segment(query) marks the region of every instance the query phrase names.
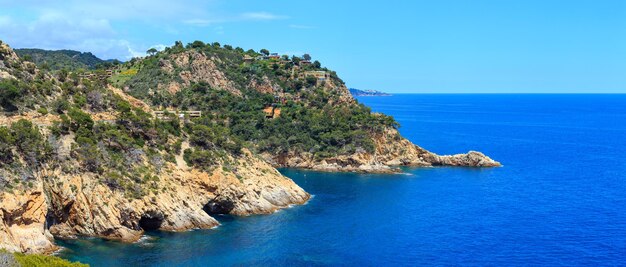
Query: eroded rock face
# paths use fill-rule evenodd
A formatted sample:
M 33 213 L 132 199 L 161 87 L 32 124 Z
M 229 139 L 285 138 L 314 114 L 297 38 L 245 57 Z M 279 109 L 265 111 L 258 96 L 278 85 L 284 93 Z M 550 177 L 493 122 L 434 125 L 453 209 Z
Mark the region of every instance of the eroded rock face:
M 22 61 L 18 56 L 7 44 L 0 41 L 0 79 L 19 79 L 29 81 L 33 80 L 33 78 L 40 73 L 39 69 L 35 66 L 35 63 Z M 49 77 L 50 74 L 44 73 L 45 76 Z
M 39 174 L 38 189 L 13 195 L 6 193 L 2 194 L 0 213 L 0 247 L 12 251 L 43 253 L 54 249 L 53 237 L 64 238 L 73 238 L 81 236 L 92 236 L 129 242 L 136 241 L 147 230 L 182 231 L 193 229 L 208 229 L 216 226 L 220 223 L 208 214 L 227 213 L 237 215 L 266 214 L 291 205 L 305 203 L 311 196 L 289 179 L 282 175 L 267 163 L 254 157 L 249 152 L 237 160 L 232 171 L 227 172 L 221 168 L 216 168 L 211 172 L 205 172 L 195 169 L 181 168 L 176 164 L 169 164 L 159 180 L 159 190 L 138 199 L 127 196 L 104 185 L 95 174 L 81 173 L 74 175 L 63 174 L 60 170 L 45 171 Z
M 278 85 L 271 82 L 269 78 L 267 76 L 263 76 L 263 79 L 261 80 L 254 79 L 249 82 L 248 87 L 252 88 L 261 93 L 272 94 L 273 94 L 277 92 L 282 92 L 282 88 Z
M 173 61 L 176 66 L 187 69 L 179 73 L 179 76 L 183 82 L 182 86 L 175 82 L 165 85 L 168 90 L 175 93 L 177 91 L 181 88 L 189 86 L 192 82 L 207 82 L 211 87 L 225 90 L 239 96 L 241 95 L 241 91 L 238 90 L 233 82 L 228 79 L 224 73 L 220 70 L 216 64 L 217 58 L 210 58 L 200 52 L 194 51 L 188 51 L 186 52 L 177 54 L 173 56 Z M 170 74 L 174 69 L 170 61 L 162 64 L 161 68 Z
M 5 249 L 9 251 L 16 251 L 32 253 L 43 253 L 48 252 L 54 249 L 53 239 L 49 232 L 45 229 L 45 219 L 48 208 L 42 188 L 38 188 L 17 194 L 5 192 L 0 195 L 1 206 L 0 207 L 0 249 Z

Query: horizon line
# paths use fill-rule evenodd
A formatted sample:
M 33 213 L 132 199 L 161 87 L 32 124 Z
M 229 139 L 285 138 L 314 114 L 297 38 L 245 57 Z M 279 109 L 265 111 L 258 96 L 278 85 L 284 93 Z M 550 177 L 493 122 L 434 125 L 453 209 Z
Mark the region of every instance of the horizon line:
M 538 94 L 545 95 L 626 95 L 626 92 L 401 92 L 397 93 L 391 92 L 382 92 L 384 93 L 393 95 L 410 94 L 431 94 L 452 95 L 456 94 L 460 95 L 463 94 L 467 95 L 470 94 L 479 95 L 477 94 L 484 95 L 518 95 L 522 94 L 531 95 L 531 94 L 538 95 Z

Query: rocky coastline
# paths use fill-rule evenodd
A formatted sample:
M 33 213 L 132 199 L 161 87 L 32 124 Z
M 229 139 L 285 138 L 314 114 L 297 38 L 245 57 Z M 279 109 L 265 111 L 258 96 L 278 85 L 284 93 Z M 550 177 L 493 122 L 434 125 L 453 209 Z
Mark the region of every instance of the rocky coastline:
M 55 250 L 54 238 L 76 238 L 82 236 L 98 237 L 125 242 L 133 242 L 139 239 L 145 230 L 183 231 L 194 229 L 210 229 L 220 224 L 211 215 L 220 214 L 230 214 L 242 216 L 254 214 L 269 214 L 291 205 L 304 204 L 311 196 L 289 179 L 261 160 L 250 155 L 238 161 L 237 175 L 217 169 L 211 172 L 205 172 L 190 168 L 180 168 L 171 163 L 158 184 L 163 190 L 138 199 L 130 198 L 101 184 L 95 176 L 90 174 L 67 175 L 58 170 L 43 171 L 37 174 L 38 182 L 32 189 L 11 193 L 5 192 L 0 195 L 1 206 L 0 211 L 0 247 L 9 251 L 31 253 L 49 253 Z M 54 176 L 58 182 L 51 183 L 48 178 Z
M 376 150 L 373 154 L 365 151 L 359 151 L 353 154 L 339 156 L 317 160 L 311 153 L 301 152 L 291 152 L 275 156 L 267 154 L 262 156 L 275 167 L 307 169 L 326 172 L 346 172 L 390 174 L 403 172 L 398 167 L 404 166 L 411 167 L 457 166 L 462 167 L 500 167 L 502 164 L 479 152 L 473 150 L 463 154 L 447 155 L 438 155 L 416 145 L 404 138 L 394 129 L 389 129 L 374 138 Z
M 62 111 L 57 115 L 48 114 L 44 107 L 20 107 L 21 132 L 29 135 L 32 147 L 18 149 L 16 145 L 5 147 L 4 153 L 13 155 L 0 165 L 0 181 L 4 187 L 0 192 L 0 248 L 12 252 L 35 253 L 50 253 L 56 250 L 55 238 L 97 237 L 124 242 L 136 242 L 146 230 L 181 231 L 212 228 L 220 224 L 213 216 L 217 214 L 244 216 L 255 214 L 269 214 L 286 207 L 305 203 L 312 197 L 289 178 L 282 175 L 276 168 L 285 167 L 331 172 L 397 173 L 400 166 L 428 167 L 439 166 L 495 167 L 501 164 L 479 152 L 471 151 L 465 154 L 439 156 L 406 140 L 392 127 L 363 131 L 362 139 L 372 138 L 373 143 L 368 150 L 355 146 L 354 151 L 321 158 L 310 152 L 294 150 L 272 154 L 251 152 L 252 148 L 239 147 L 236 152 L 216 146 L 214 142 L 194 141 L 205 146 L 195 144 L 201 164 L 190 165 L 191 138 L 177 139 L 166 131 L 161 132 L 161 140 L 148 115 L 157 108 L 126 94 L 124 90 L 108 85 L 91 91 L 83 101 L 74 100 L 76 107 L 84 106 L 87 99 L 102 103 L 104 94 L 119 103 L 108 109 L 75 108 L 73 122 Z M 183 65 L 189 69 L 179 73 L 180 78 L 155 87 L 174 95 L 182 88 L 204 83 L 239 97 L 243 94 L 219 67 L 226 62 L 191 49 L 173 56 L 173 61 L 158 61 L 163 73 L 174 72 Z M 33 84 L 49 84 L 49 91 L 32 102 L 49 102 L 49 109 L 67 98 L 59 84 L 78 90 L 86 90 L 88 86 L 64 76 L 64 84 L 52 74 L 39 69 L 32 63 L 21 60 L 7 45 L 0 43 L 0 80 L 19 82 L 17 87 Z M 318 85 L 319 94 L 334 97 L 322 98 L 329 106 L 353 107 L 357 104 L 341 81 L 335 78 Z M 252 80 L 249 87 L 267 95 L 278 93 L 282 88 L 265 76 L 260 81 Z M 122 172 L 107 164 L 96 164 L 112 158 L 108 151 L 115 151 L 123 162 L 117 166 L 136 168 L 133 172 Z M 16 123 L 19 117 L 0 114 L 0 125 L 5 135 L 11 137 L 8 126 Z M 110 131 L 107 142 L 89 139 L 95 130 L 94 123 Z M 58 126 L 58 120 L 65 120 L 69 127 L 52 138 L 51 126 Z M 135 139 L 125 140 L 117 124 L 123 124 Z M 48 146 L 46 161 L 39 161 L 36 156 L 42 146 Z M 203 139 L 215 138 L 210 127 L 203 125 Z M 236 146 L 232 140 L 220 140 L 231 148 Z M 94 166 L 84 166 L 84 157 L 94 162 Z M 118 105 L 127 107 L 122 120 Z M 305 96 L 292 96 L 296 101 L 306 101 Z M 223 153 L 221 157 L 209 157 L 215 151 Z M 191 122 L 189 134 L 195 132 Z M 101 152 L 100 157 L 87 158 Z M 122 143 L 131 143 L 125 149 Z

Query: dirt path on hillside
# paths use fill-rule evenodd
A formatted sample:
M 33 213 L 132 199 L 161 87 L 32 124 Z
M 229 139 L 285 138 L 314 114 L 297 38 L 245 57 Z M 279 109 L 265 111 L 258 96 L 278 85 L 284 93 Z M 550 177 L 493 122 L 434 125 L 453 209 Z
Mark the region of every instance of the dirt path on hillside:
M 45 127 L 53 125 L 54 122 L 61 121 L 59 115 L 48 114 L 44 115 L 36 112 L 31 112 L 29 113 L 25 113 L 23 114 L 10 116 L 0 115 L 0 126 L 10 126 L 11 124 L 23 119 L 27 120 L 40 127 Z M 116 115 L 112 112 L 101 112 L 99 113 L 88 113 L 94 121 L 99 122 L 97 121 L 111 122 L 115 121 Z

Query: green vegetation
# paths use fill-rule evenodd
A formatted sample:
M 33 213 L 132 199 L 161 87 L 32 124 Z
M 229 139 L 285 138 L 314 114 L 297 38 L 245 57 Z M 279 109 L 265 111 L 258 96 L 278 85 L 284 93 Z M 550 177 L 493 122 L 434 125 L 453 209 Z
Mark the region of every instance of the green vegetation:
M 148 49 L 146 53 L 149 55 L 154 55 L 158 52 L 156 48 L 151 48 L 149 49 Z
M 15 49 L 14 51 L 24 60 L 32 62 L 40 67 L 44 66 L 51 70 L 60 70 L 65 69 L 73 71 L 80 70 L 78 69 L 92 70 L 96 69 L 99 65 L 107 63 L 114 63 L 117 61 L 107 61 L 100 59 L 89 52 L 85 53 L 71 50 L 62 50 L 54 51 L 39 49 Z
M 129 197 L 140 198 L 158 187 L 157 178 L 167 162 L 176 162 L 175 157 L 181 154 L 188 164 L 208 171 L 220 166 L 227 168 L 247 149 L 255 153 L 267 153 L 271 155 L 308 153 L 318 159 L 363 152 L 375 152 L 374 136 L 399 125 L 391 117 L 372 113 L 370 109 L 352 100 L 336 73 L 321 66 L 319 62 L 310 64 L 311 55 L 270 57 L 270 50 L 262 49 L 258 52 L 228 45 L 196 41 L 185 46 L 180 42 L 160 52 L 150 49 L 148 58 L 134 59 L 119 66 L 109 81 L 82 79 L 68 65 L 55 72 L 53 80 L 44 70 L 33 76 L 18 65 L 13 73 L 19 80 L 4 80 L 0 82 L 0 103 L 4 110 L 16 113 L 29 112 L 58 115 L 60 120 L 49 127 L 50 135 L 44 138 L 37 126 L 28 121 L 20 121 L 0 128 L 0 168 L 23 178 L 0 180 L 0 186 L 9 189 L 28 185 L 32 176 L 28 172 L 44 165 L 58 167 L 69 172 L 91 172 L 111 189 L 121 191 Z M 163 107 L 179 110 L 197 110 L 202 112 L 202 117 L 180 119 L 175 113 L 160 119 L 126 101 L 106 88 L 108 83 L 124 89 L 133 96 L 143 100 L 155 109 Z M 222 73 L 229 82 L 229 89 L 210 85 L 210 78 L 197 78 L 207 72 L 192 65 L 195 60 L 210 60 L 215 66 L 209 64 L 199 67 L 216 68 L 208 71 Z M 323 82 L 305 73 L 309 71 L 321 71 L 328 73 Z M 273 107 L 279 116 L 268 119 L 263 109 Z M 91 116 L 96 113 L 115 114 L 104 120 Z M 171 82 L 179 87 L 175 92 L 167 89 Z M 268 93 L 259 86 L 269 87 L 274 92 Z M 190 148 L 182 149 L 183 142 L 189 142 Z M 36 61 L 34 53 L 31 58 Z
M 17 109 L 15 105 L 22 92 L 19 82 L 16 80 L 0 80 L 0 105 L 6 110 L 12 111 Z
M 51 135 L 44 137 L 38 128 L 44 125 L 34 125 L 30 120 L 20 120 L 8 125 L 0 126 L 0 171 L 6 171 L 7 176 L 0 176 L 0 187 L 4 190 L 11 190 L 32 185 L 35 179 L 32 173 L 42 166 L 55 166 L 67 171 L 92 172 L 112 189 L 121 191 L 129 197 L 139 198 L 156 189 L 156 183 L 158 175 L 167 159 L 170 163 L 175 154 L 181 152 L 183 130 L 178 119 L 163 121 L 158 120 L 148 113 L 134 107 L 106 88 L 105 82 L 79 79 L 74 75 L 68 75 L 62 71 L 57 73 L 64 81 L 50 79 L 48 75 L 38 75 L 29 83 L 18 80 L 4 80 L 0 82 L 2 89 L 2 102 L 4 109 L 14 113 L 31 112 L 58 115 L 60 120 L 48 128 Z M 99 112 L 117 114 L 113 120 L 97 121 L 91 114 Z M 73 142 L 64 144 L 61 140 L 67 139 L 68 135 L 73 136 Z M 23 72 L 15 72 L 19 78 Z
M 193 120 L 196 125 L 190 133 L 192 145 L 207 149 L 211 148 L 204 144 L 204 140 L 214 140 L 214 143 L 230 152 L 229 145 L 236 146 L 242 139 L 260 152 L 268 152 L 273 154 L 282 153 L 290 151 L 311 152 L 322 157 L 353 153 L 360 148 L 373 153 L 374 146 L 370 133 L 384 130 L 385 127 L 397 127 L 397 123 L 390 117 L 372 114 L 369 108 L 359 104 L 351 105 L 335 106 L 327 103 L 331 96 L 320 89 L 305 94 L 305 98 L 309 101 L 308 105 L 291 101 L 281 106 L 282 110 L 281 117 L 269 121 L 261 111 L 264 106 L 272 103 L 273 99 L 272 95 L 264 95 L 259 93 L 246 99 L 242 99 L 225 91 L 217 90 L 200 90 L 186 89 L 177 93 L 172 101 L 173 106 L 203 110 L 207 115 L 201 119 Z M 215 140 L 215 136 L 219 136 L 222 140 Z M 232 140 L 231 144 L 224 140 Z
M 30 254 L 14 253 L 15 259 L 21 267 L 86 267 L 90 265 L 75 262 L 71 262 L 61 258 L 53 256 L 42 255 L 36 254 Z
M 119 72 L 115 73 L 109 78 L 109 82 L 115 86 L 120 87 L 137 74 L 138 70 L 137 68 L 122 68 Z
M 44 162 L 49 158 L 51 148 L 44 140 L 37 127 L 27 120 L 22 119 L 12 124 L 10 127 L 0 126 L 0 151 L 3 155 L 0 155 L 0 166 L 11 164 L 15 162 L 16 157 L 20 157 L 31 167 L 35 167 L 39 164 Z
M 374 152 L 373 134 L 399 125 L 391 117 L 372 113 L 370 109 L 358 103 L 345 103 L 338 105 L 341 95 L 337 88 L 328 88 L 311 76 L 301 79 L 291 74 L 309 71 L 327 71 L 335 85 L 344 84 L 334 72 L 322 67 L 320 63 L 303 65 L 298 64 L 302 59 L 298 57 L 282 57 L 286 62 L 274 59 L 258 60 L 248 63 L 243 61 L 244 56 L 256 57 L 270 54 L 269 50 L 261 49 L 259 54 L 252 50 L 234 49 L 230 46 L 221 47 L 217 44 L 206 44 L 198 40 L 184 47 L 180 42 L 173 46 L 140 61 L 131 61 L 123 66 L 138 69 L 137 74 L 122 85 L 128 87 L 132 95 L 145 100 L 155 106 L 168 106 L 183 110 L 201 110 L 204 118 L 193 120 L 193 125 L 186 129 L 193 147 L 185 152 L 185 158 L 189 163 L 199 166 L 211 164 L 220 156 L 213 150 L 217 148 L 230 153 L 236 153 L 242 147 L 247 147 L 256 152 L 276 154 L 290 152 L 309 152 L 320 158 L 349 154 L 359 151 Z M 196 59 L 190 51 L 213 58 L 217 66 L 234 84 L 244 97 L 219 88 L 214 88 L 205 82 L 192 83 L 174 94 L 164 89 L 156 90 L 171 82 L 184 84 L 179 73 L 186 71 L 193 72 L 188 66 L 178 66 L 173 58 L 188 57 L 189 63 Z M 285 101 L 278 101 L 273 94 L 264 94 L 249 86 L 252 80 L 259 82 L 266 79 L 280 86 Z M 269 121 L 261 110 L 271 105 L 281 108 L 281 117 Z M 165 71 L 162 67 L 169 62 L 174 71 Z M 305 53 L 303 60 L 311 60 L 311 56 Z M 205 144 L 210 141 L 213 146 Z

